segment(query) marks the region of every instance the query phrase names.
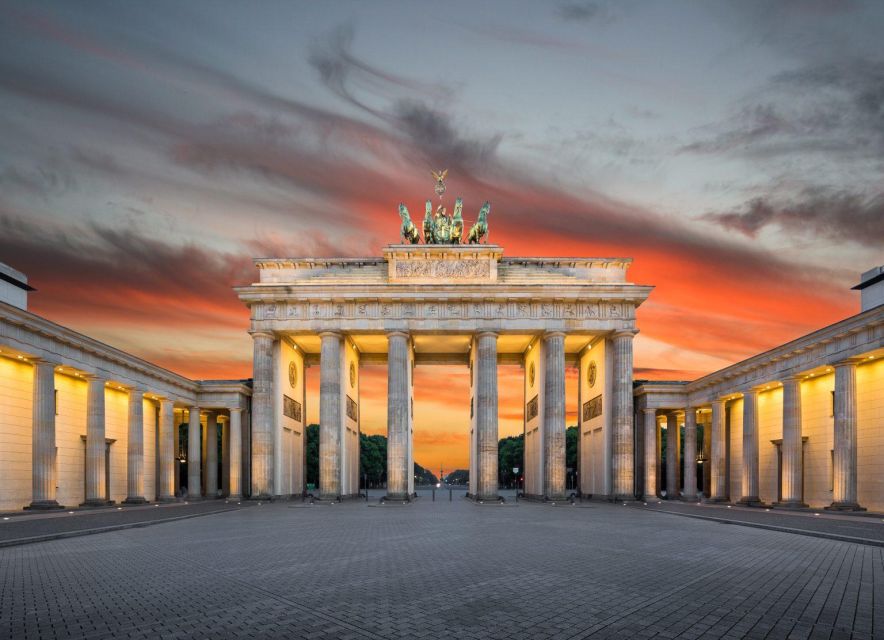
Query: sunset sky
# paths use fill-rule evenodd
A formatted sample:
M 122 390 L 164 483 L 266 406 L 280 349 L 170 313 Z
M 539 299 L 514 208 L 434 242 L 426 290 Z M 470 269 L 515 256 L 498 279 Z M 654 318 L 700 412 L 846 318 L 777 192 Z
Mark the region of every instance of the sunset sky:
M 253 256 L 378 256 L 382 246 L 398 240 L 398 201 L 417 211 L 432 192 L 430 169 L 449 168 L 449 194 L 464 196 L 467 217 L 491 199 L 491 237 L 510 256 L 630 256 L 632 281 L 657 287 L 638 313 L 636 377 L 691 379 L 858 312 L 858 273 L 884 262 L 884 2 L 586 2 L 168 2 L 0 3 L 0 259 L 29 275 L 34 312 L 193 378 L 251 377 L 248 314 L 230 288 L 256 279 Z M 467 466 L 467 370 L 425 366 L 418 374 L 416 460 L 434 469 Z M 385 369 L 370 366 L 363 377 L 364 431 L 385 432 Z M 521 431 L 521 370 L 501 368 L 501 432 Z

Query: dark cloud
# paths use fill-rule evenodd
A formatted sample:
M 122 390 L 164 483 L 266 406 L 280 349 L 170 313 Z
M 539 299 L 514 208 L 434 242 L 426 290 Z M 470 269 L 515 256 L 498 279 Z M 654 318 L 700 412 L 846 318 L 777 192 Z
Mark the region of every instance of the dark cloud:
M 737 210 L 724 213 L 706 213 L 703 218 L 754 238 L 765 227 L 776 226 L 791 234 L 827 239 L 839 242 L 848 241 L 872 248 L 884 247 L 884 193 L 869 197 L 847 192 L 831 192 L 820 189 L 806 189 L 797 198 L 778 202 L 762 197 L 752 199 Z
M 567 2 L 558 6 L 557 10 L 557 14 L 563 19 L 570 22 L 586 22 L 607 21 L 611 18 L 607 8 L 596 2 L 587 1 L 581 2 Z

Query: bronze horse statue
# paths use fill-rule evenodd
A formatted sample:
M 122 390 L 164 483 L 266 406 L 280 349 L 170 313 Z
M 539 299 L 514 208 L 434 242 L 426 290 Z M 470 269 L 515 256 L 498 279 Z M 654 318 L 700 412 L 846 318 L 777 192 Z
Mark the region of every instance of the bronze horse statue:
M 460 244 L 462 239 L 464 223 L 462 215 L 463 202 L 461 197 L 456 198 L 453 218 L 451 223 L 450 240 L 451 244 Z
M 418 244 L 420 240 L 420 236 L 417 228 L 411 220 L 409 213 L 406 207 L 403 203 L 399 203 L 399 214 L 402 220 L 402 224 L 400 230 L 400 236 L 403 241 L 413 244 Z
M 477 222 L 470 229 L 467 239 L 467 244 L 477 244 L 488 234 L 488 228 L 487 219 L 491 206 L 490 202 L 486 201 L 481 208 L 479 214 Z
M 423 222 L 424 242 L 426 244 L 436 244 L 435 229 L 435 225 L 433 217 L 432 204 L 431 200 L 427 200 L 426 203 L 425 217 Z

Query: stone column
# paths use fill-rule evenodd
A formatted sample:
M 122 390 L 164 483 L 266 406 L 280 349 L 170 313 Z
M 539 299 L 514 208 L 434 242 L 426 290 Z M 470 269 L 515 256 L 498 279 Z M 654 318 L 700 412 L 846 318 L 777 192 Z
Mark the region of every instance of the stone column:
M 192 405 L 189 409 L 188 442 L 187 466 L 188 470 L 188 499 L 195 500 L 201 497 L 201 442 L 200 408 Z
M 801 377 L 791 377 L 783 380 L 782 459 L 782 499 L 779 506 L 790 508 L 803 508 L 808 506 L 802 500 L 803 461 L 803 450 L 801 416 L 801 399 L 800 395 Z
M 253 340 L 253 384 L 251 430 L 251 490 L 250 494 L 253 499 L 269 499 L 273 493 L 272 481 L 273 475 L 274 440 L 273 390 L 273 354 L 274 336 L 269 333 L 257 332 L 252 334 Z
M 677 413 L 671 412 L 667 414 L 667 461 L 667 499 L 672 500 L 679 499 L 679 434 Z
M 613 432 L 612 461 L 612 490 L 614 500 L 634 500 L 633 464 L 634 450 L 632 435 L 633 399 L 632 379 L 633 373 L 633 343 L 634 331 L 619 331 L 612 336 L 613 353 L 613 411 L 612 428 Z
M 684 438 L 684 453 L 683 457 L 684 463 L 683 480 L 683 500 L 688 501 L 696 501 L 698 496 L 697 493 L 697 436 L 696 409 L 688 405 L 685 409 Z
M 127 443 L 127 497 L 124 502 L 128 504 L 141 504 L 146 502 L 144 495 L 144 418 L 143 414 L 144 394 L 143 390 L 133 388 L 129 390 Z
M 321 332 L 320 375 L 320 432 L 319 455 L 319 494 L 321 500 L 338 500 L 341 494 L 342 440 L 342 374 L 341 370 L 343 342 L 341 334 L 334 332 Z
M 566 452 L 565 369 L 565 353 L 564 346 L 565 334 L 561 332 L 549 332 L 543 335 L 543 363 L 544 369 L 543 404 L 543 418 L 544 496 L 550 500 L 561 500 L 565 498 Z
M 207 416 L 206 443 L 206 498 L 216 498 L 218 489 L 218 429 L 217 414 L 214 412 L 209 412 Z
M 857 501 L 857 417 L 856 362 L 847 361 L 835 363 L 834 423 L 834 434 L 833 503 L 827 508 L 834 510 L 862 510 Z
M 39 359 L 34 361 L 32 420 L 32 501 L 29 506 L 30 509 L 54 509 L 61 508 L 56 499 L 56 436 L 55 413 L 55 363 Z
M 86 428 L 85 497 L 84 506 L 96 506 L 108 504 L 108 497 L 106 493 L 106 463 L 105 412 L 105 380 L 90 375 L 87 379 L 87 421 Z
M 726 464 L 725 457 L 726 453 L 725 432 L 725 401 L 720 399 L 712 400 L 712 416 L 710 432 L 711 452 L 709 464 L 711 468 L 710 477 L 709 497 L 707 501 L 712 502 L 723 502 L 727 500 L 725 495 L 726 487 Z
M 644 501 L 657 501 L 656 489 L 658 471 L 657 446 L 657 426 L 656 409 L 646 408 L 643 411 L 644 420 L 645 476 Z
M 742 470 L 742 496 L 738 502 L 751 506 L 763 506 L 759 496 L 759 446 L 757 408 L 757 402 L 758 390 L 750 389 L 743 393 L 743 434 L 742 443 L 743 447 Z
M 167 502 L 175 500 L 175 460 L 177 440 L 177 428 L 174 417 L 174 403 L 171 399 L 161 398 L 158 430 L 159 450 L 158 470 L 159 478 L 159 493 L 157 497 L 158 501 Z
M 404 332 L 393 332 L 388 335 L 388 417 L 387 474 L 387 497 L 392 500 L 403 500 L 408 498 L 408 452 L 410 397 L 408 363 L 409 335 Z
M 498 500 L 498 392 L 497 369 L 497 334 L 493 332 L 482 332 L 477 335 L 476 344 L 477 351 L 476 366 L 476 399 L 477 459 L 478 467 L 477 500 Z
M 242 480 L 241 475 L 242 453 L 241 445 L 242 433 L 242 414 L 243 412 L 241 408 L 232 408 L 230 411 L 230 419 L 228 427 L 229 435 L 229 442 L 228 446 L 229 450 L 229 499 L 240 499 L 242 492 Z

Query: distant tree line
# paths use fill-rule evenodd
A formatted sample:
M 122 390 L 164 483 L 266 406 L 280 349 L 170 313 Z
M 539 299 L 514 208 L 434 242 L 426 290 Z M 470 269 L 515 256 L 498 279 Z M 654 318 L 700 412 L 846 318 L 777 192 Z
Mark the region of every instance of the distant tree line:
M 366 480 L 369 488 L 384 487 L 386 482 L 387 442 L 386 436 L 360 434 L 360 486 L 364 486 Z M 524 471 L 524 434 L 500 439 L 498 445 L 498 469 L 500 486 L 506 488 L 521 488 Z M 312 424 L 307 427 L 306 474 L 308 484 L 318 487 L 319 471 L 319 425 Z M 566 467 L 572 470 L 572 475 L 577 468 L 578 450 L 578 430 L 575 425 L 566 429 Z M 415 485 L 437 484 L 440 480 L 433 473 L 414 462 Z M 444 479 L 448 484 L 464 485 L 469 483 L 469 472 L 466 468 L 449 473 Z M 514 468 L 520 469 L 517 474 L 513 473 Z
M 387 436 L 360 434 L 360 486 L 364 488 L 366 481 L 369 488 L 376 488 L 385 486 L 387 478 L 386 472 L 387 458 Z M 316 487 L 319 480 L 319 424 L 310 424 L 306 430 L 307 441 L 306 446 L 306 482 Z M 414 467 L 415 485 L 435 484 L 440 480 L 431 472 L 415 462 Z

